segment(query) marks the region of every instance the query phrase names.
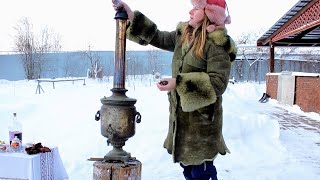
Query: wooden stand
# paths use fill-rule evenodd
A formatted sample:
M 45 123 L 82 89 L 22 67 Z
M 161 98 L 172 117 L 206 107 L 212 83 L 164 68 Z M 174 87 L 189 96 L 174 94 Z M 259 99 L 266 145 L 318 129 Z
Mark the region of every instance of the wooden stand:
M 137 160 L 135 160 L 126 164 L 121 162 L 117 163 L 111 163 L 99 161 L 94 162 L 93 166 L 93 180 L 141 180 L 141 162 Z

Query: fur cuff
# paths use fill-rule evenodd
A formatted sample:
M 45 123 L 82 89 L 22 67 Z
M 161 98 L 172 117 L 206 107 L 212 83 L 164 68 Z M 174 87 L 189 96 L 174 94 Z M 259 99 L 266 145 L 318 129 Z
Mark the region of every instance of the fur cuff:
M 191 73 L 180 73 L 177 77 L 177 82 L 176 89 L 180 97 L 182 110 L 185 112 L 191 112 L 209 105 L 215 103 L 217 96 L 216 98 L 216 93 L 212 85 L 211 86 L 210 78 L 208 74 L 203 72 L 193 72 Z
M 155 23 L 154 23 L 143 14 L 142 13 L 138 11 L 134 11 L 134 17 L 132 22 L 127 30 L 127 38 L 130 40 L 140 44 L 141 45 L 148 45 L 153 38 L 157 31 L 157 27 Z

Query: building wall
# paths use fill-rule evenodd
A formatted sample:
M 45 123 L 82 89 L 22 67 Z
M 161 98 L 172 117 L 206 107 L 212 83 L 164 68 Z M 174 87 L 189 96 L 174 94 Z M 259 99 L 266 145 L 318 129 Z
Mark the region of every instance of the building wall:
M 267 87 L 266 88 L 266 93 L 273 99 L 277 99 L 277 95 L 278 83 L 278 75 L 268 74 L 267 73 L 266 79 L 266 83 Z
M 295 75 L 295 87 L 294 91 L 295 93 L 294 100 L 294 104 L 298 105 L 300 107 L 302 111 L 307 112 L 313 112 L 320 113 L 320 77 L 318 76 L 301 76 Z M 277 101 L 278 77 L 281 73 L 274 73 L 272 74 L 267 74 L 266 79 L 266 92 L 272 99 L 276 99 Z
M 297 76 L 296 79 L 296 86 L 295 90 L 296 94 L 295 99 L 295 104 L 297 104 L 303 111 L 310 112 L 316 112 L 320 113 L 320 77 L 305 77 Z

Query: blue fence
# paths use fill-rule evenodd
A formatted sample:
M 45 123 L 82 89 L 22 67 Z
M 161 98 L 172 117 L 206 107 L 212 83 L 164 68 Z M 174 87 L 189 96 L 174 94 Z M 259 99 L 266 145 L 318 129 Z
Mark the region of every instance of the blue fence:
M 55 78 L 72 76 L 75 77 L 82 77 L 87 76 L 88 70 L 90 67 L 90 60 L 83 54 L 85 53 L 80 51 L 78 52 L 64 52 L 47 54 L 45 68 L 41 76 L 43 78 Z M 237 81 L 265 81 L 265 76 L 269 71 L 269 58 L 268 53 L 239 53 L 232 67 L 231 76 Z M 158 63 L 152 67 L 152 63 L 150 60 L 150 54 L 148 55 L 147 51 L 128 51 L 126 54 L 127 61 L 126 74 L 130 75 L 153 74 L 155 71 L 165 75 L 171 75 L 171 62 L 172 54 L 171 52 L 159 51 L 155 60 Z M 319 56 L 313 56 L 311 57 L 305 54 L 288 54 L 286 55 L 276 55 L 275 66 L 275 72 L 288 71 L 308 72 L 315 73 L 320 73 L 320 60 Z M 20 80 L 25 79 L 25 75 L 20 55 L 16 54 L 8 54 L 6 55 L 0 55 L 0 79 L 15 80 Z M 114 52 L 112 51 L 93 51 L 93 52 L 103 68 L 103 76 L 113 76 Z

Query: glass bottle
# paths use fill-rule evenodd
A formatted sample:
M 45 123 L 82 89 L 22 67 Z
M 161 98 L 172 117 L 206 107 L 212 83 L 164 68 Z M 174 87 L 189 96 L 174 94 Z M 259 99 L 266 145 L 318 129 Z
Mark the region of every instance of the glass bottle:
M 11 145 L 12 140 L 17 136 L 17 137 L 22 143 L 22 125 L 17 119 L 17 114 L 15 113 L 13 113 L 13 117 L 11 122 L 9 126 L 9 140 Z

